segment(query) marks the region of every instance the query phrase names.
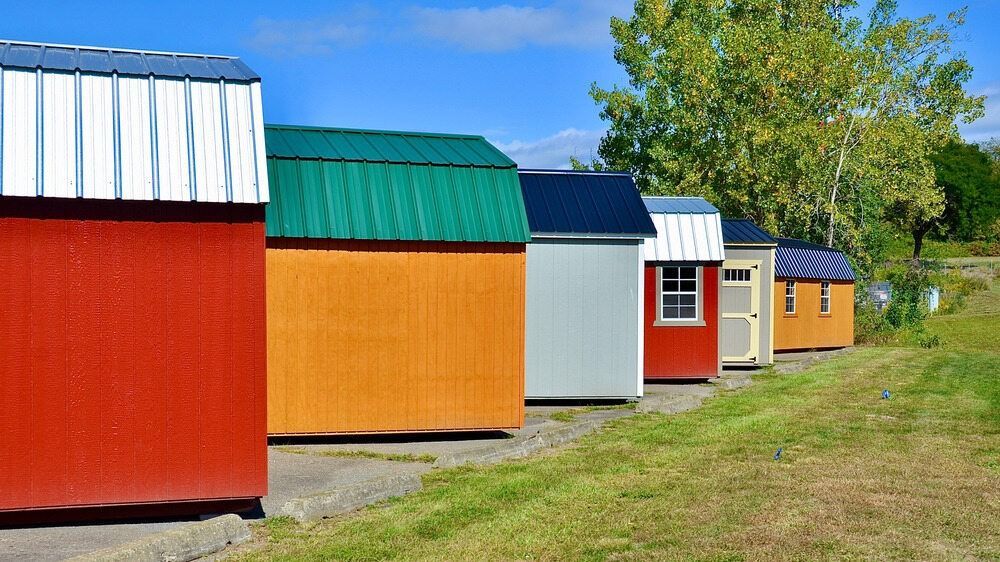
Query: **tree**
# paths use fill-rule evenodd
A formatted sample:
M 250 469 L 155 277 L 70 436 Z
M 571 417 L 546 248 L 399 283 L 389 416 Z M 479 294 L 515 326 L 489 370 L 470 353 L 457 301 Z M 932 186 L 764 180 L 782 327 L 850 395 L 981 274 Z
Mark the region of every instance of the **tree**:
M 964 241 L 970 241 L 976 238 L 1000 217 L 1000 173 L 991 155 L 976 145 L 954 141 L 949 143 L 932 155 L 931 160 L 934 166 L 936 181 L 944 196 L 944 211 L 940 216 L 914 222 L 910 229 L 914 242 L 913 260 L 919 260 L 924 236 L 936 229 L 943 235 Z
M 935 184 L 929 154 L 957 134 L 955 119 L 971 120 L 982 114 L 982 98 L 971 97 L 963 90 L 972 70 L 963 55 L 951 52 L 953 31 L 963 23 L 964 11 L 953 14 L 941 25 L 932 16 L 914 20 L 897 17 L 895 1 L 878 0 L 866 19 L 857 18 L 854 0 L 637 0 L 633 18 L 612 20 L 616 59 L 629 75 L 629 86 L 606 89 L 593 85 L 591 92 L 610 128 L 598 151 L 608 168 L 632 170 L 643 192 L 706 196 L 730 216 L 747 216 L 775 232 L 843 246 L 861 263 L 873 262 L 871 239 L 880 228 L 884 212 L 891 207 L 915 220 L 929 220 L 943 210 L 943 196 Z

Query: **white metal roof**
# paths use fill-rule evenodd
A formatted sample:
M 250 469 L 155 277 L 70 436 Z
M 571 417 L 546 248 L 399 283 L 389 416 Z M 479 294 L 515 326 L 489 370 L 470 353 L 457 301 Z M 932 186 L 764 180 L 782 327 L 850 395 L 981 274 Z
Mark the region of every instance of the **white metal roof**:
M 657 231 L 656 237 L 646 239 L 644 243 L 645 261 L 696 262 L 720 262 L 725 260 L 720 213 L 713 207 L 702 199 L 697 206 L 692 206 L 692 198 L 673 198 L 656 197 L 644 199 L 650 212 L 650 216 Z M 684 203 L 679 207 L 670 204 L 672 198 Z
M 123 74 L 113 69 L 107 72 L 5 66 L 0 63 L 0 196 L 250 203 L 266 203 L 269 199 L 260 83 L 219 79 Z

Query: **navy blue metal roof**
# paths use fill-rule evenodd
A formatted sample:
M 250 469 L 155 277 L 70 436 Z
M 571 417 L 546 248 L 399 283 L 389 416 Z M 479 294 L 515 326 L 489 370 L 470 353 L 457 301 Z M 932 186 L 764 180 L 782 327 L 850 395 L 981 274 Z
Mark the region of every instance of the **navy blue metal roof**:
M 797 239 L 777 238 L 778 244 L 775 257 L 775 278 L 791 278 L 812 279 L 836 281 L 852 281 L 856 279 L 855 274 L 843 253 L 835 249 Z
M 37 69 L 72 72 L 77 71 L 94 73 L 184 78 L 239 81 L 259 81 L 260 77 L 239 59 L 234 57 L 168 53 L 114 49 L 0 41 L 0 67 L 7 68 Z
M 750 220 L 742 219 L 722 219 L 722 231 L 724 243 L 729 244 L 777 245 L 777 241 L 766 232 Z
M 657 213 L 680 214 L 716 214 L 720 211 L 701 197 L 661 197 L 651 196 L 642 198 L 649 212 Z
M 630 174 L 621 173 L 532 170 L 519 170 L 519 177 L 525 202 L 529 226 L 533 234 L 606 235 L 641 237 L 652 237 L 657 233 Z

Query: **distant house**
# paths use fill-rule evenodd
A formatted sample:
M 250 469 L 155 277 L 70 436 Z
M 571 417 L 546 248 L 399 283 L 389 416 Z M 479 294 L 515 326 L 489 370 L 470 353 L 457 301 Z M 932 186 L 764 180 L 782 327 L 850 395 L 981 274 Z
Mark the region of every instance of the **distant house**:
M 721 351 L 723 364 L 735 365 L 766 365 L 772 362 L 774 333 L 773 312 L 773 287 L 775 252 L 777 241 L 751 221 L 726 219 L 721 222 L 726 256 L 724 264 L 720 304 L 722 316 L 721 333 Z
M 645 256 L 644 375 L 646 379 L 683 378 L 711 378 L 721 373 L 721 357 L 719 352 L 720 318 L 719 298 L 722 278 L 721 271 L 725 256 L 719 211 L 701 197 L 643 197 L 646 207 L 657 231 L 656 237 L 645 240 Z
M 795 239 L 779 238 L 775 259 L 775 276 L 774 287 L 775 351 L 836 348 L 850 346 L 854 343 L 855 274 L 843 253 L 832 248 Z
M 527 248 L 526 384 L 527 399 L 634 398 L 642 396 L 642 336 L 643 240 L 657 234 L 630 174 L 623 173 L 581 172 L 523 170 L 519 172 L 532 238 Z
M 283 126 L 266 127 L 268 170 L 271 178 L 272 203 L 267 210 L 267 245 L 268 429 L 270 434 L 323 434 L 514 429 L 524 424 L 525 246 L 530 237 L 515 163 L 481 137 L 474 136 Z

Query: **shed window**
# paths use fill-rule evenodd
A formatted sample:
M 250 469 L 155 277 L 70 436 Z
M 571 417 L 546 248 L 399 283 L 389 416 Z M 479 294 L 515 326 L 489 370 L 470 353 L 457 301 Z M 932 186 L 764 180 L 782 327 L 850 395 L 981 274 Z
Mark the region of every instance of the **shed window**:
M 821 314 L 830 314 L 830 306 L 831 290 L 829 281 L 821 281 L 821 297 L 820 310 Z
M 667 321 L 678 320 L 698 320 L 699 284 L 698 268 L 694 266 L 663 266 L 661 270 L 661 320 Z
M 785 286 L 785 314 L 794 314 L 796 310 L 796 281 L 792 280 L 787 280 Z
M 724 282 L 741 283 L 749 283 L 751 280 L 751 269 L 724 269 Z

